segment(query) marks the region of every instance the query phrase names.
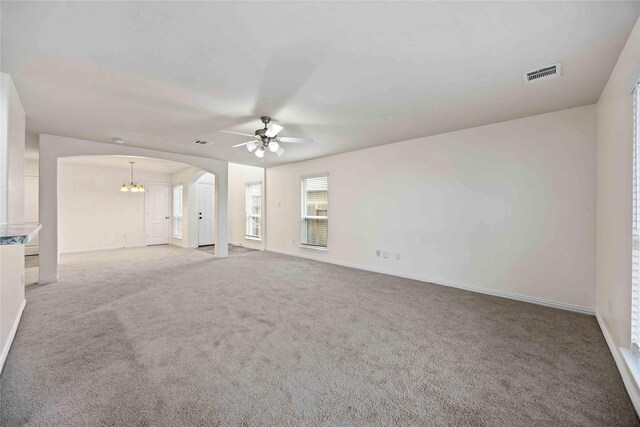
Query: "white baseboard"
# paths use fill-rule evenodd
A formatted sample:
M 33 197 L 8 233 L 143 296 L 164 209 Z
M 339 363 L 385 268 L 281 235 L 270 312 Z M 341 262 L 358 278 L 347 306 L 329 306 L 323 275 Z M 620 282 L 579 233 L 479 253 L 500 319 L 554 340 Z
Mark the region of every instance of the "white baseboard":
M 143 244 L 144 245 L 121 246 L 111 246 L 94 248 L 90 248 L 74 250 L 70 250 L 62 252 L 59 253 L 61 254 L 70 254 L 81 253 L 101 251 L 107 250 L 124 249 L 137 248 L 144 247 L 148 246 Z
M 397 272 L 380 269 L 376 269 L 364 266 L 324 259 L 308 255 L 295 252 L 283 251 L 271 249 L 267 249 L 267 251 L 316 261 L 383 274 L 431 283 L 475 292 L 500 297 L 541 305 L 566 310 L 589 315 L 595 315 L 595 310 L 591 308 L 565 303 L 548 300 L 530 296 L 469 285 L 414 275 L 409 275 Z
M 9 335 L 6 343 L 0 354 L 0 372 L 1 374 L 5 362 L 14 339 L 26 304 L 26 299 L 24 299 L 21 305 Z
M 632 376 L 628 367 L 620 350 L 616 345 L 605 323 L 596 309 L 596 318 L 603 335 L 619 371 L 628 394 L 637 413 L 640 415 L 640 397 L 636 391 L 635 380 Z

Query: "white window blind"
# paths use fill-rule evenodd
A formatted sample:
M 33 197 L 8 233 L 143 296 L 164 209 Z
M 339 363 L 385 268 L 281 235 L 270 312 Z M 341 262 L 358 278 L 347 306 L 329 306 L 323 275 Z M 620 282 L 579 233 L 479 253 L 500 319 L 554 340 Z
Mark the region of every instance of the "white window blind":
M 256 183 L 251 183 L 246 185 L 246 206 L 245 210 L 246 214 L 246 229 L 245 233 L 246 237 L 261 239 L 261 182 Z
M 327 247 L 328 229 L 328 176 L 307 177 L 302 179 L 302 236 L 301 241 L 303 245 L 318 247 Z
M 172 236 L 178 238 L 182 238 L 182 208 L 183 204 L 182 191 L 182 184 L 173 187 L 173 195 L 172 199 L 173 203 L 172 210 Z
M 640 151 L 638 146 L 640 137 L 639 133 L 640 119 L 640 83 L 635 88 L 633 94 L 634 105 L 633 118 L 633 131 L 634 135 L 633 146 L 633 203 L 632 236 L 632 315 L 631 340 L 633 349 L 637 352 L 640 348 L 640 230 L 639 232 L 640 224 L 640 176 L 639 159 Z

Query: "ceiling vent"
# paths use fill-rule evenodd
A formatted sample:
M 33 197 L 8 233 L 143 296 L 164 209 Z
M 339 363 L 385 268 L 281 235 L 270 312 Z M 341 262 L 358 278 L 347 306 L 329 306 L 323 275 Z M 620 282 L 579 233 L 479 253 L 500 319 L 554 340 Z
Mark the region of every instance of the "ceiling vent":
M 561 63 L 557 63 L 552 65 L 551 65 L 532 71 L 523 74 L 525 84 L 529 84 L 558 77 L 561 75 Z
M 194 144 L 203 145 L 209 144 L 208 143 L 208 141 L 206 141 L 197 139 L 193 141 Z

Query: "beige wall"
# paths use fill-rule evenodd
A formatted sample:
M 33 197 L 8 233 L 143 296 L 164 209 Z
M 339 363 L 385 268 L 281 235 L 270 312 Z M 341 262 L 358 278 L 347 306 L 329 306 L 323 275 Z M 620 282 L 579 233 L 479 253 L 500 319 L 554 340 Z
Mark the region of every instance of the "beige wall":
M 264 173 L 264 168 L 229 163 L 229 242 L 233 244 L 240 245 L 257 249 L 264 249 L 265 236 L 264 223 L 265 218 L 264 214 L 265 210 Z M 247 183 L 263 182 L 262 191 L 262 240 L 258 241 L 245 238 L 245 224 L 246 196 L 245 187 Z
M 130 172 L 128 168 L 110 168 L 60 162 L 58 179 L 59 215 L 59 248 L 61 253 L 100 249 L 145 246 L 145 193 L 124 193 L 118 190 L 123 182 L 128 179 Z M 135 180 L 146 185 L 150 183 L 171 183 L 170 175 L 136 171 Z
M 38 172 L 39 166 L 37 160 L 29 159 L 25 160 L 24 173 L 24 210 L 25 222 L 39 222 L 38 213 L 38 199 L 39 195 L 38 184 Z M 29 254 L 37 253 L 37 248 L 33 248 L 38 246 L 38 236 L 36 235 L 31 241 L 26 244 L 27 247 L 30 247 Z
M 597 105 L 597 120 L 598 124 L 597 141 L 597 219 L 597 312 L 600 321 L 613 343 L 613 352 L 617 352 L 619 347 L 629 348 L 630 344 L 631 306 L 631 259 L 632 181 L 633 107 L 630 84 L 633 76 L 640 77 L 637 73 L 640 66 L 640 20 L 636 25 L 618 61 Z M 611 312 L 608 308 L 611 300 Z
M 592 105 L 302 162 L 267 169 L 267 249 L 291 254 L 486 292 L 588 311 L 595 308 L 595 256 L 596 110 Z M 300 248 L 300 176 L 329 172 L 329 247 L 326 253 Z M 388 259 L 376 257 L 376 249 L 388 252 Z

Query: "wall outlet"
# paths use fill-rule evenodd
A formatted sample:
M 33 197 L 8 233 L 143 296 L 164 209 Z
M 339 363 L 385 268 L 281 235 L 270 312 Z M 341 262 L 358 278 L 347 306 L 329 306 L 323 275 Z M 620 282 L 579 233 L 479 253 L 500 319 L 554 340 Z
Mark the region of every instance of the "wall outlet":
M 381 250 L 377 249 L 376 252 L 376 257 L 380 257 L 381 255 Z
M 383 258 L 387 259 L 388 257 L 388 253 L 389 252 L 385 251 L 383 253 Z
M 613 312 L 613 300 L 610 298 L 609 297 L 608 304 L 608 310 L 609 314 L 612 314 Z

